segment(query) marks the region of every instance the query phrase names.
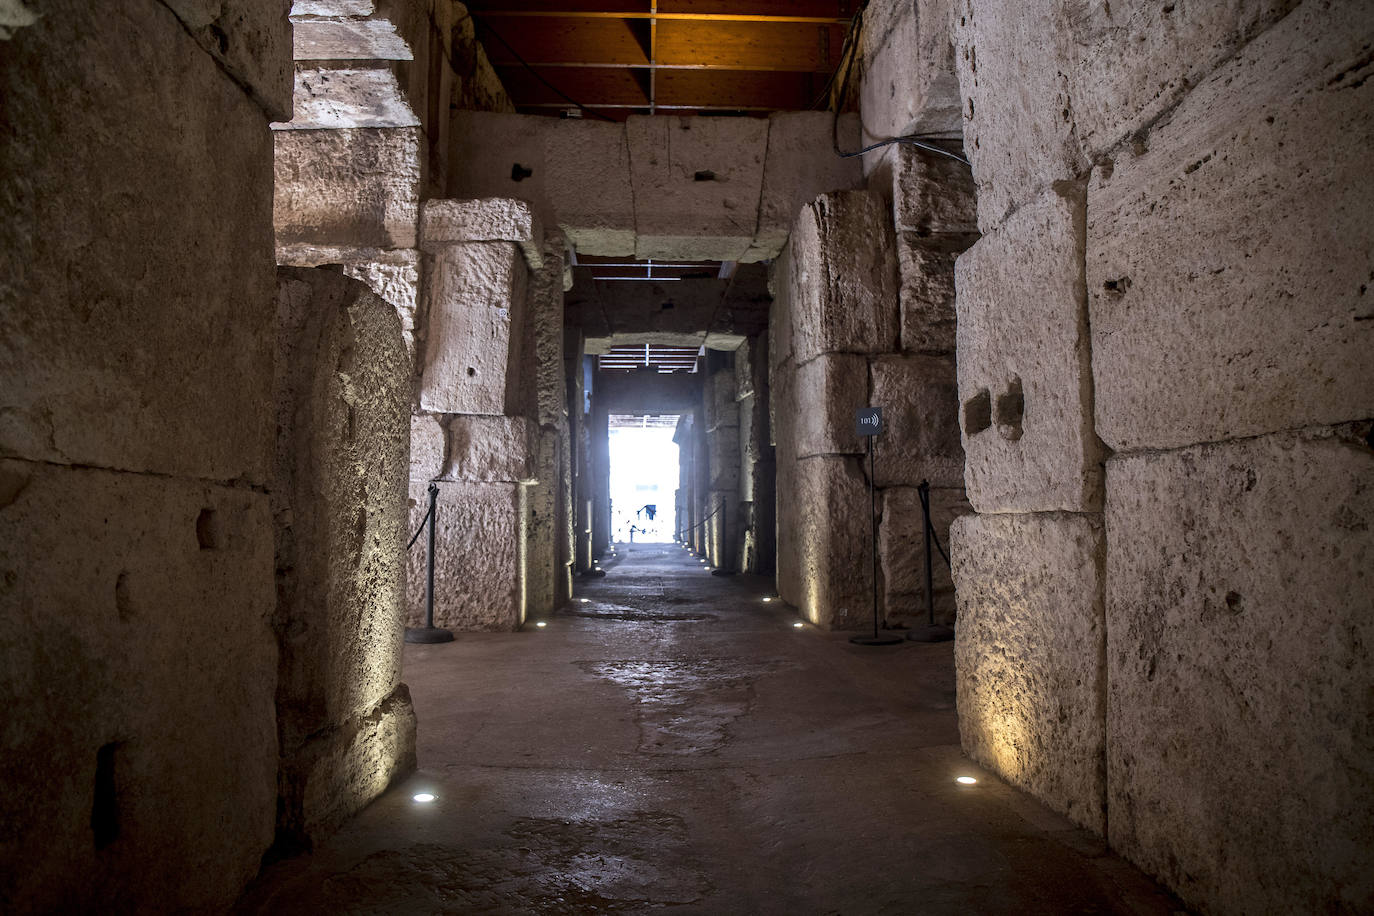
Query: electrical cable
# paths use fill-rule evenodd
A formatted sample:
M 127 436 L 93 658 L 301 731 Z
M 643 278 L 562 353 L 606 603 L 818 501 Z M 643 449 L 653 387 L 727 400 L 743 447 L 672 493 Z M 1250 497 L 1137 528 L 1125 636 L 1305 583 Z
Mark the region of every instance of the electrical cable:
M 613 123 L 617 123 L 615 119 L 594 111 L 571 97 L 545 78 L 530 64 L 484 19 L 478 18 L 473 20 L 476 26 L 487 31 L 514 56 L 517 61 L 524 67 L 542 84 L 566 101 L 592 117 Z

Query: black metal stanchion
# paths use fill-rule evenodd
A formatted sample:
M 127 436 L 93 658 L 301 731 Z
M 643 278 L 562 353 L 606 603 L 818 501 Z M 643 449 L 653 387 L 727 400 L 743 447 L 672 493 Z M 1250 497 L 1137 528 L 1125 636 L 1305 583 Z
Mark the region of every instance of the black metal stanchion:
M 931 550 L 932 540 L 935 536 L 930 508 L 930 489 L 928 481 L 923 480 L 918 487 L 918 492 L 922 506 L 924 530 L 925 570 L 925 594 L 928 611 L 928 625 L 910 630 L 907 634 L 908 639 L 921 642 L 940 642 L 952 640 L 955 636 L 952 628 L 936 624 L 934 615 L 932 554 Z
M 871 636 L 855 636 L 850 638 L 850 642 L 857 645 L 874 646 L 894 645 L 903 642 L 903 636 L 892 634 L 880 635 L 878 613 L 878 581 L 877 530 L 874 443 L 876 436 L 882 429 L 881 412 L 880 408 L 868 408 L 859 412 L 856 425 L 859 435 L 867 437 L 868 445 L 871 534 L 871 572 L 873 631 Z
M 438 485 L 431 482 L 428 489 L 429 499 L 429 508 L 426 519 L 421 525 L 429 524 L 428 539 L 426 613 L 426 626 L 422 628 L 406 628 L 405 641 L 409 643 L 429 644 L 449 642 L 455 640 L 452 631 L 434 626 L 434 589 Z M 412 545 L 419 532 L 411 540 Z

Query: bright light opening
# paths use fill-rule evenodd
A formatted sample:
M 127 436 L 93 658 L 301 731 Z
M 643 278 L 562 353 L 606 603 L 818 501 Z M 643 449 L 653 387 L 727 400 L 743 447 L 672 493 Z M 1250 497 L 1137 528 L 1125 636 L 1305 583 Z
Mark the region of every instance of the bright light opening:
M 956 781 L 963 785 L 973 785 L 977 783 L 977 779 L 970 776 L 959 776 Z
M 678 415 L 644 416 L 610 416 L 609 447 L 612 542 L 671 543 L 676 530 L 675 496 L 679 481 L 679 449 L 673 438 L 678 422 Z
M 436 796 L 430 793 L 418 793 L 413 796 L 413 800 L 418 803 L 430 803 L 434 801 Z

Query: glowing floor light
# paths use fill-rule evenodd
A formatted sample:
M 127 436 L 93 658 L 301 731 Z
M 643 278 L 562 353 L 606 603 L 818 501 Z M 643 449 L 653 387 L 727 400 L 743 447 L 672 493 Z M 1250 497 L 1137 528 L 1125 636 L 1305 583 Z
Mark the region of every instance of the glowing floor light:
M 548 624 L 544 621 L 539 621 L 535 624 L 537 628 L 545 628 Z
M 800 629 L 804 627 L 804 624 L 801 622 L 794 622 L 792 627 Z
M 977 779 L 970 776 L 959 776 L 956 780 L 959 784 L 966 785 L 973 785 L 977 783 Z
M 585 598 L 581 598 L 579 599 L 581 603 L 589 603 L 590 599 Z
M 772 598 L 770 597 L 764 597 L 761 599 L 764 603 L 768 603 L 771 602 Z
M 418 793 L 413 796 L 413 801 L 424 804 L 433 802 L 436 798 L 436 796 L 430 793 Z

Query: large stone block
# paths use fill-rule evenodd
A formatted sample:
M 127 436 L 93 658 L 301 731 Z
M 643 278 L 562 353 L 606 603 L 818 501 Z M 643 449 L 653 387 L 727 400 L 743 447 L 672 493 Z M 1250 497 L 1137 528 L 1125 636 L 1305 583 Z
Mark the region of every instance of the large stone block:
M 925 592 L 925 524 L 919 493 L 915 487 L 893 487 L 881 491 L 881 516 L 878 545 L 881 580 L 880 594 L 882 601 L 880 612 L 887 621 L 897 620 L 916 626 L 927 624 L 929 617 Z M 932 523 L 939 541 L 931 544 L 931 570 L 936 624 L 954 626 L 956 614 L 956 597 L 949 564 L 940 551 L 949 554 L 949 529 L 954 519 L 972 512 L 962 488 L 933 488 L 930 493 Z
M 779 464 L 778 492 L 789 494 L 777 505 L 778 557 L 778 590 L 785 601 L 797 607 L 808 620 L 822 627 L 838 629 L 858 628 L 871 620 L 872 583 L 869 551 L 871 519 L 868 488 L 857 458 L 827 456 Z
M 865 131 L 863 143 L 911 133 L 941 133 L 957 135 L 961 127 L 959 83 L 955 73 L 950 35 L 953 0 L 878 0 L 865 7 L 862 37 L 864 77 L 858 93 Z
M 1098 443 L 1093 431 L 1089 339 L 1083 269 L 1084 193 L 1080 184 L 1061 184 L 1019 210 L 1001 227 L 960 256 L 956 264 L 958 371 L 966 481 L 970 501 L 979 512 L 1094 511 L 1100 506 L 1101 474 Z
M 1370 703 L 1374 614 L 1370 577 L 1374 564 L 1374 460 L 1368 423 L 1315 434 L 1286 434 L 1112 460 L 1107 470 L 1107 623 L 1110 837 L 1113 847 L 1161 878 L 1201 911 L 1270 912 L 1359 912 L 1374 899 L 1369 840 L 1374 833 L 1374 723 Z
M 414 248 L 416 243 L 421 171 L 422 136 L 419 127 L 398 128 L 360 128 L 344 130 L 276 130 L 272 135 L 275 147 L 275 188 L 274 221 L 278 246 L 297 244 L 383 248 Z
M 1061 14 L 1063 0 L 955 0 L 953 35 L 955 63 L 962 97 L 964 148 L 972 164 L 977 190 L 978 224 L 984 233 L 1000 225 L 1007 215 L 1057 181 L 1080 178 L 1089 168 L 1075 131 L 1071 80 L 1080 56 Z
M 168 0 L 164 5 L 176 15 L 199 46 L 218 63 L 271 120 L 284 121 L 292 118 L 292 45 L 293 29 L 288 17 L 292 4 L 287 0 Z
M 775 258 L 785 244 L 801 208 L 821 194 L 857 188 L 862 185 L 862 171 L 859 159 L 836 157 L 832 151 L 832 128 L 844 149 L 858 149 L 860 134 L 858 116 L 851 114 L 841 115 L 837 125 L 831 112 L 774 112 L 768 119 L 767 153 L 764 167 L 757 232 L 752 244 L 741 260 L 749 262 Z
M 460 631 L 512 631 L 523 622 L 523 559 L 525 538 L 523 486 L 513 483 L 440 482 L 437 512 L 435 571 L 435 625 Z M 409 552 L 407 571 L 408 626 L 423 626 L 425 621 L 426 585 L 426 537 L 422 536 Z M 423 483 L 410 484 L 410 530 L 417 530 L 428 509 L 428 494 Z
M 509 198 L 486 198 L 471 200 L 426 200 L 421 208 L 419 236 L 421 247 L 430 252 L 451 243 L 507 241 L 519 244 L 530 268 L 535 271 L 543 266 L 544 231 L 537 215 L 526 201 Z
M 740 414 L 736 396 L 736 379 L 733 365 L 715 370 L 705 380 L 704 413 L 708 432 L 727 426 L 739 426 Z
M 874 443 L 876 487 L 913 486 L 926 479 L 934 487 L 964 487 L 964 456 L 959 433 L 959 405 L 955 361 L 950 356 L 892 356 L 871 361 L 871 393 L 868 404 L 883 408 L 884 429 Z
M 548 125 L 544 143 L 548 196 L 557 224 L 577 251 L 587 255 L 617 257 L 632 256 L 635 252 L 636 200 L 633 184 L 624 178 L 632 176 L 630 150 L 624 125 L 577 119 L 552 119 L 534 116 L 532 120 Z
M 277 792 L 276 682 L 278 649 L 269 623 L 275 602 L 271 511 L 267 495 L 250 490 L 158 476 L 56 467 L 50 464 L 0 460 L 0 697 L 7 711 L 0 728 L 0 822 L 5 825 L 0 841 L 0 898 L 12 912 L 100 912 L 115 902 L 134 911 L 221 911 L 232 904 L 272 841 Z
M 962 746 L 969 756 L 1082 826 L 1101 834 L 1106 829 L 1105 780 L 1105 684 L 1103 586 L 1103 525 L 1098 515 L 966 515 L 952 522 L 950 546 L 958 608 L 955 649 L 959 724 Z
M 716 118 L 631 116 L 625 126 L 630 149 L 629 162 L 635 212 L 636 258 L 689 258 L 740 261 L 750 248 L 757 228 L 768 136 L 768 121 L 751 118 Z
M 855 433 L 855 414 L 868 402 L 868 361 L 862 356 L 847 354 L 833 354 L 818 357 L 796 368 L 794 378 L 783 385 L 787 401 L 778 419 L 781 426 L 779 434 L 787 436 L 796 457 L 803 458 L 815 455 L 864 453 L 867 446 Z
M 910 232 L 900 232 L 897 241 L 897 252 L 900 275 L 899 301 L 901 347 L 903 351 L 919 353 L 954 353 L 956 346 L 956 305 L 955 264 L 958 254 L 968 246 L 962 240 L 952 246 L 947 240 L 936 241 Z
M 792 340 L 795 358 L 799 363 L 830 352 L 878 353 L 895 351 L 898 343 L 897 270 L 890 215 L 879 196 L 864 190 L 823 195 L 802 209 L 790 240 L 791 286 L 788 297 L 792 312 Z
M 448 442 L 448 460 L 443 477 L 448 480 L 483 482 L 506 482 L 527 483 L 536 481 L 539 449 L 539 429 L 531 420 L 521 417 L 458 415 L 449 418 L 447 426 Z
M 790 240 L 769 267 L 768 278 L 768 290 L 771 297 L 768 319 L 768 361 L 770 377 L 777 367 L 793 359 L 793 306 L 792 299 L 793 285 L 792 244 Z
M 1099 169 L 1089 189 L 1088 281 L 1098 433 L 1113 449 L 1165 448 L 1374 416 L 1374 372 L 1369 371 L 1374 332 L 1367 290 L 1374 275 L 1374 187 L 1367 179 L 1368 150 L 1374 142 L 1374 87 L 1349 69 L 1374 37 L 1374 14 L 1367 3 L 1341 2 L 1330 5 L 1307 3 L 1253 42 L 1193 91 L 1167 120 L 1153 127 L 1145 153 L 1120 150 L 1113 169 Z
M 427 481 L 438 478 L 443 475 L 447 467 L 447 431 L 439 416 L 418 414 L 411 418 L 410 481 Z
M 5 43 L 0 73 L 5 125 L 0 147 L 0 378 L 0 456 L 217 480 L 266 481 L 273 445 L 270 412 L 272 305 L 276 279 L 271 247 L 271 146 L 264 113 L 160 4 L 141 4 L 112 15 L 105 6 L 67 2 L 30 6 L 43 14 Z M 269 5 L 260 7 L 261 22 L 274 22 Z
M 740 484 L 740 474 L 741 466 L 740 431 L 738 426 L 723 426 L 706 433 L 710 466 L 710 488 L 717 490 L 732 490 L 737 492 Z
M 421 382 L 420 407 L 431 412 L 502 415 L 520 394 L 517 383 L 526 303 L 527 272 L 518 248 L 510 241 L 445 245 L 436 253 L 431 278 L 425 364 Z
M 528 321 L 533 325 L 532 332 L 526 335 L 527 365 L 533 364 L 533 388 L 529 412 L 542 427 L 566 424 L 568 411 L 564 361 L 564 290 L 563 280 L 567 250 L 566 241 L 561 232 L 548 233 L 543 242 L 543 266 L 531 274 L 529 289 Z
M 731 571 L 737 571 L 737 554 L 741 524 L 741 505 L 736 489 L 712 490 L 707 497 L 707 514 L 704 527 L 706 535 L 706 557 L 710 566 Z
M 891 193 L 895 228 L 900 232 L 912 232 L 921 237 L 940 236 L 975 236 L 978 231 L 976 211 L 976 190 L 969 166 L 955 159 L 908 145 L 898 145 L 894 153 Z
M 552 429 L 542 429 L 537 432 L 538 453 L 535 457 L 535 485 L 528 487 L 525 493 L 528 513 L 526 551 L 526 615 L 531 616 L 549 615 L 560 603 L 558 593 L 559 550 L 557 525 L 560 477 L 559 433 Z
M 1086 154 L 1095 160 L 1135 132 L 1149 127 L 1254 37 L 1299 5 L 1299 0 L 1215 0 L 1211 2 L 1160 4 L 1137 0 L 1099 4 L 1075 0 L 1064 5 L 1065 25 L 1080 52 L 1070 77 L 1072 108 L 1076 132 Z M 1362 4 L 1346 2 L 1348 11 Z M 1330 24 L 1333 34 L 1342 28 Z
M 412 364 L 415 356 L 414 337 L 419 290 L 420 253 L 413 249 L 383 249 L 293 244 L 277 249 L 277 264 L 285 266 L 313 267 L 336 264 L 342 266 L 343 274 L 362 281 L 375 293 L 394 307 L 401 321 L 402 331 Z
M 397 74 L 390 68 L 354 68 L 330 66 L 314 67 L 303 64 L 295 72 L 292 117 L 288 123 L 274 125 L 274 129 L 309 130 L 331 130 L 371 127 L 413 127 L 421 124 L 397 79 Z

